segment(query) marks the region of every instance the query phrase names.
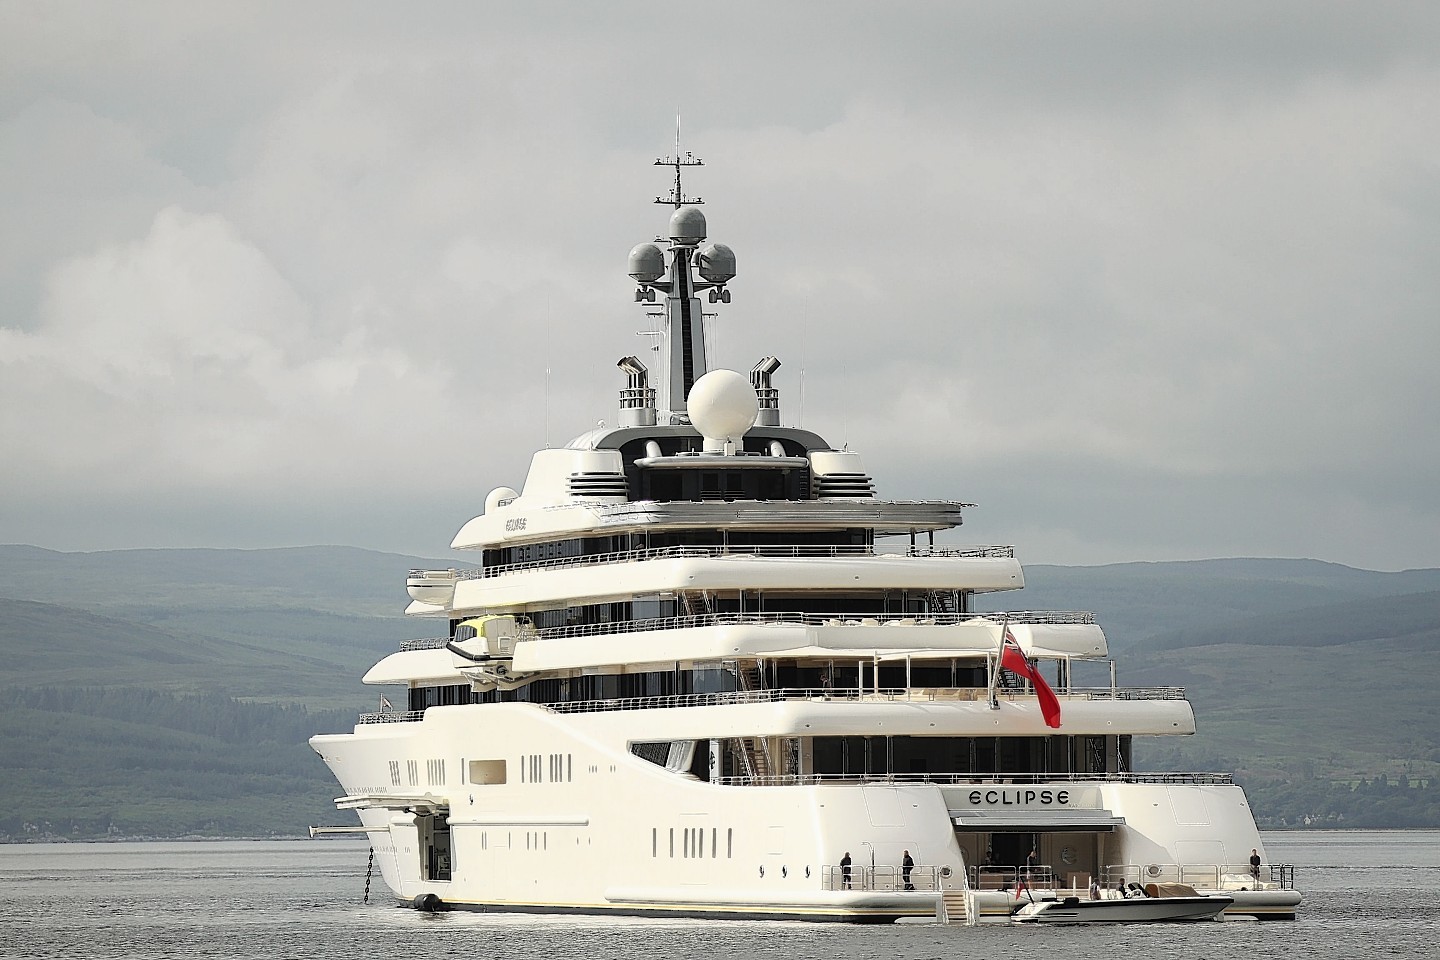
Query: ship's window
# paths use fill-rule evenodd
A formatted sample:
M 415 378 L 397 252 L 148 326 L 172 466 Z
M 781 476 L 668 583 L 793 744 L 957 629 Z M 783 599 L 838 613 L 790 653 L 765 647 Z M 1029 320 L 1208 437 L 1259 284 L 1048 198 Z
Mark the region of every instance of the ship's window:
M 469 762 L 469 780 L 471 784 L 483 785 L 502 784 L 506 783 L 506 761 L 502 759 L 493 759 L 489 760 L 473 760 Z
M 664 766 L 668 758 L 670 747 L 670 741 L 661 742 L 631 742 L 630 747 L 631 752 L 637 756 L 659 766 Z

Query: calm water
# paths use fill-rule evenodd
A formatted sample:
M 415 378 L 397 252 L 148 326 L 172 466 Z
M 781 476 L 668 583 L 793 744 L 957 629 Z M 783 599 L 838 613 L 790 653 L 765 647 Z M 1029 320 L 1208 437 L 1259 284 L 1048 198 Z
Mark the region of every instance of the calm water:
M 1300 921 L 1078 928 L 894 926 L 878 927 L 742 921 L 671 921 L 451 913 L 431 916 L 393 907 L 378 882 L 371 905 L 362 904 L 367 846 L 351 841 L 83 844 L 0 846 L 0 957 L 135 958 L 472 958 L 665 958 L 831 960 L 1063 957 L 1067 960 L 1262 958 L 1440 957 L 1440 832 L 1326 832 L 1266 835 L 1271 860 L 1297 863 L 1297 881 L 1308 897 Z

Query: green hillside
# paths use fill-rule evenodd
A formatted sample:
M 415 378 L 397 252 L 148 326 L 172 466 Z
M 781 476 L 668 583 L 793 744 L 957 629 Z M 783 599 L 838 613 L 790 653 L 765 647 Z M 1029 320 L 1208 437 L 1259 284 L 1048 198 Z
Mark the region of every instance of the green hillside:
M 1109 639 L 1112 651 L 1123 653 L 1157 635 L 1195 628 L 1202 630 L 1264 614 L 1287 615 L 1305 609 L 1440 590 L 1440 570 L 1432 569 L 1388 573 L 1359 570 L 1336 564 L 1305 560 L 1224 559 L 1160 563 L 1126 563 L 1091 567 L 1025 566 L 1025 590 L 981 597 L 982 609 L 1088 610 L 1096 614 Z
M 336 784 L 305 742 L 314 733 L 349 729 L 357 713 L 374 708 L 379 692 L 360 683 L 364 671 L 403 640 L 444 631 L 444 625 L 404 618 L 406 573 L 413 567 L 464 565 L 343 548 L 320 547 L 271 550 L 159 550 L 64 553 L 23 546 L 0 546 L 0 770 L 0 838 L 64 836 L 300 835 L 309 824 L 348 821 L 332 810 Z
M 44 837 L 299 836 L 314 823 L 340 822 L 331 803 L 336 787 L 305 741 L 316 731 L 346 729 L 353 721 L 352 711 L 311 712 L 302 707 L 243 703 L 218 692 L 185 695 L 148 689 L 68 687 L 7 690 L 0 716 L 5 734 L 0 740 L 0 767 L 7 772 L 0 790 L 0 840 Z
M 337 786 L 304 742 L 313 732 L 345 730 L 379 695 L 358 682 L 365 670 L 405 639 L 436 634 L 444 624 L 403 618 L 407 570 L 459 564 L 335 547 L 258 550 L 120 551 L 78 554 L 0 545 L 0 821 L 0 837 L 66 836 L 296 835 L 309 823 L 344 822 L 329 804 Z M 1264 824 L 1300 823 L 1440 827 L 1440 713 L 1431 696 L 1440 674 L 1440 570 L 1379 573 L 1312 561 L 1219 560 L 1084 568 L 1030 567 L 1024 592 L 989 596 L 990 609 L 1091 609 L 1107 630 L 1122 686 L 1184 685 L 1197 714 L 1197 736 L 1138 740 L 1135 761 L 1141 769 L 1236 771 Z M 1108 667 L 1090 666 L 1077 683 L 1108 683 Z

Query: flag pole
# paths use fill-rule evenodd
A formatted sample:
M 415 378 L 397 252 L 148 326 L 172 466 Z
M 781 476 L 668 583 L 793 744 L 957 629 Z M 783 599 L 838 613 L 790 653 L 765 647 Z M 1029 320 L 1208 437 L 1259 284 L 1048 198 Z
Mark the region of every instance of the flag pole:
M 990 665 L 989 687 L 988 692 L 989 706 L 990 710 L 999 710 L 996 688 L 1005 641 L 1005 637 L 1008 631 L 1008 612 L 1002 619 L 1002 626 L 999 643 L 993 661 Z

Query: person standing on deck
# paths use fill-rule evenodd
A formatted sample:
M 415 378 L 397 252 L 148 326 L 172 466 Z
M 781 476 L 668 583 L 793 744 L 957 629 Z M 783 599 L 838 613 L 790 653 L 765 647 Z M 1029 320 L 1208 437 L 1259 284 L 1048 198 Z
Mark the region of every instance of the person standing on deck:
M 850 853 L 846 851 L 840 862 L 842 881 L 842 885 L 844 889 L 852 889 L 852 861 Z
M 902 868 L 902 876 L 904 888 L 907 891 L 915 889 L 911 877 L 914 862 L 908 850 L 903 851 Z

